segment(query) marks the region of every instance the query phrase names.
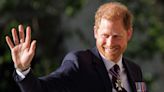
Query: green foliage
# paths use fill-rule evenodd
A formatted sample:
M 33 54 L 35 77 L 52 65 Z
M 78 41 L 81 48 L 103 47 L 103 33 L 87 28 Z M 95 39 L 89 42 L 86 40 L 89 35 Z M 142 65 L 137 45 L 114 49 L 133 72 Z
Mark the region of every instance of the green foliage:
M 78 2 L 76 2 L 73 0 L 68 0 L 66 3 L 65 13 L 69 16 L 71 16 L 75 15 L 78 11 L 79 10 L 80 10 L 85 2 L 85 0 L 78 0 Z
M 156 62 L 154 61 L 153 61 L 156 55 L 157 54 L 162 55 L 164 54 L 163 50 L 164 51 L 164 30 L 163 32 L 164 26 L 164 21 L 160 21 L 162 20 L 162 17 L 158 17 L 164 14 L 157 10 L 161 10 L 159 9 L 162 8 L 164 3 L 156 1 L 157 0 L 137 0 L 139 1 L 127 2 L 127 4 L 130 8 L 132 11 L 134 15 L 134 35 L 132 40 L 129 45 L 128 50 L 126 54 L 128 57 L 135 58 L 142 60 L 143 60 L 140 65 L 144 64 L 142 63 L 143 61 Z M 158 74 L 158 76 L 154 74 L 149 72 L 147 74 L 145 71 L 144 76 L 146 82 L 147 82 L 150 92 L 155 88 L 152 86 L 155 81 L 158 80 L 159 76 Z M 164 59 L 163 57 L 158 59 L 158 60 L 162 60 L 158 62 L 160 62 L 162 63 Z M 150 76 L 147 76 L 148 75 Z
M 36 75 L 37 76 L 41 76 L 49 73 L 55 69 L 60 65 L 62 59 L 66 53 L 66 49 L 63 45 L 64 40 L 72 36 L 72 33 L 67 31 L 67 32 L 62 30 L 72 30 L 70 29 L 65 29 L 61 28 L 61 16 L 64 14 L 71 18 L 71 17 L 75 17 L 78 12 L 82 9 L 87 0 L 22 0 L 0 0 L 0 15 L 1 13 L 0 22 L 0 73 L 0 92 L 9 92 L 13 91 L 19 92 L 19 89 L 13 80 L 12 75 L 14 69 L 10 54 L 9 47 L 6 45 L 5 38 L 6 35 L 11 35 L 10 31 L 12 27 L 16 27 L 21 23 L 26 26 L 29 25 L 32 27 L 32 38 L 37 40 L 37 48 L 36 55 L 32 63 L 32 67 Z M 153 58 L 156 53 L 164 55 L 164 30 L 163 32 L 164 26 L 164 20 L 163 16 L 164 14 L 163 10 L 164 6 L 163 7 L 164 2 L 161 0 L 135 0 L 129 1 L 131 0 L 111 0 L 114 1 L 119 1 L 127 5 L 130 9 L 134 15 L 134 34 L 133 38 L 130 42 L 126 55 L 132 58 L 137 58 L 149 61 Z M 145 77 L 146 81 L 149 85 L 148 89 L 153 89 L 152 85 L 159 77 L 150 73 L 146 73 L 144 77 Z M 84 37 L 82 33 L 75 31 L 78 35 L 84 41 L 89 44 L 90 44 Z M 107 2 L 110 0 L 100 0 L 103 2 Z M 164 56 L 163 56 L 161 60 L 164 60 Z M 77 29 L 80 30 L 82 29 Z
M 32 65 L 34 69 L 36 76 L 40 76 L 45 75 L 51 72 L 57 68 L 61 62 L 61 58 L 65 55 L 66 51 L 65 47 L 63 46 L 63 42 L 67 34 L 63 33 L 61 26 L 61 14 L 65 14 L 71 17 L 72 16 L 76 14 L 82 8 L 84 1 L 84 0 L 79 1 L 67 0 L 61 1 L 63 0 L 10 0 L 0 0 L 0 10 L 1 14 L 0 25 L 0 56 L 0 82 L 1 80 L 0 87 L 0 91 L 3 92 L 12 92 L 10 91 L 18 92 L 20 91 L 16 84 L 15 83 L 12 77 L 12 74 L 14 70 L 13 64 L 11 58 L 11 54 L 7 45 L 5 41 L 5 36 L 8 35 L 11 37 L 11 31 L 10 33 L 11 28 L 15 27 L 16 29 L 19 24 L 23 24 L 25 28 L 29 25 L 32 27 L 32 39 L 36 39 L 37 41 L 37 51 L 36 55 L 33 60 Z M 69 8 L 73 8 L 72 9 L 71 13 Z

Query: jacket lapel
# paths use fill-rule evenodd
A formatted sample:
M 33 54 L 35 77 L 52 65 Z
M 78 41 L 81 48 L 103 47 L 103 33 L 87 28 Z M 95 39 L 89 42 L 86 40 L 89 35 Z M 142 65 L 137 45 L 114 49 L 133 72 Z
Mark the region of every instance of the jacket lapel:
M 138 92 L 136 91 L 135 80 L 133 78 L 134 75 L 133 70 L 132 72 L 129 64 L 128 61 L 126 61 L 123 57 L 123 64 L 125 68 L 127 75 L 129 84 L 132 92 Z
M 94 67 L 95 65 L 95 69 L 102 80 L 106 89 L 106 92 L 112 92 L 112 84 L 108 75 L 108 73 L 104 64 L 96 48 L 92 48 L 94 49 L 91 49 L 91 51 L 93 55 L 92 54 L 93 57 L 93 61 L 92 59 L 93 62 Z
M 106 89 L 106 92 L 112 92 L 112 84 L 110 79 L 108 75 L 108 73 L 104 64 L 100 55 L 99 54 L 99 53 L 96 47 L 92 49 L 91 50 L 91 51 L 93 55 L 93 60 L 92 60 L 96 70 L 98 73 L 98 74 L 102 80 Z M 137 92 L 136 90 L 135 81 L 133 77 L 134 75 L 133 70 L 132 72 L 130 66 L 131 66 L 129 62 L 128 64 L 128 61 L 123 58 L 123 65 L 125 68 L 127 75 L 130 87 L 132 92 Z

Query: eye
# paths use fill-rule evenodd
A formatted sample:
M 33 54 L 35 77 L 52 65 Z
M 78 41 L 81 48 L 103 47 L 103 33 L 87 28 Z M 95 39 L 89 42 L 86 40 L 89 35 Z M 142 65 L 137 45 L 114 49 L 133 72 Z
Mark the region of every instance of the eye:
M 122 36 L 120 35 L 113 35 L 113 38 L 117 39 L 121 39 Z
M 100 35 L 104 38 L 108 38 L 110 36 L 106 34 L 104 34 Z
M 114 35 L 113 38 L 118 38 L 118 35 Z

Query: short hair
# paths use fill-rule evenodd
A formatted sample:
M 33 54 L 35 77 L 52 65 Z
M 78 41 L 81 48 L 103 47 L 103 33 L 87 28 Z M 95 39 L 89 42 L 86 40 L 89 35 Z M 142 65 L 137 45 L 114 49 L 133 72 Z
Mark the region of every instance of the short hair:
M 124 5 L 118 2 L 108 2 L 110 3 L 106 3 L 100 6 L 97 11 L 95 15 L 95 26 L 97 30 L 99 28 L 99 24 L 100 24 L 102 18 L 103 18 L 113 21 L 118 20 L 122 20 L 124 28 L 127 30 L 132 27 L 132 24 L 133 16 L 131 12 L 132 11 L 129 11 L 127 7 Z

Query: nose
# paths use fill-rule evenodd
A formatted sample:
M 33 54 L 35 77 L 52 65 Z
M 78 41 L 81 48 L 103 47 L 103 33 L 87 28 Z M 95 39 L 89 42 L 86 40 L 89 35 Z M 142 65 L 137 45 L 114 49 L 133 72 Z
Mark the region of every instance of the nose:
M 106 45 L 109 47 L 112 47 L 113 46 L 115 42 L 113 36 L 109 36 L 106 41 Z

